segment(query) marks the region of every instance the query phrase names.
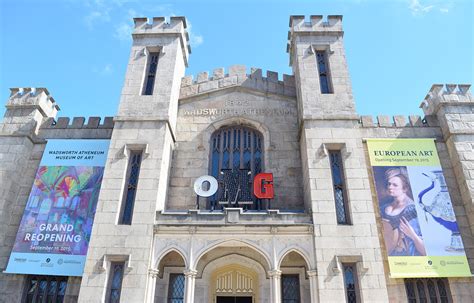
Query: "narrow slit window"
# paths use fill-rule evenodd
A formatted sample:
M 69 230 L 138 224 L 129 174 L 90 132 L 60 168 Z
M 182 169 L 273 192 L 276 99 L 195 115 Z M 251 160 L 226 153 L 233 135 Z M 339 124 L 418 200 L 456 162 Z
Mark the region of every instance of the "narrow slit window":
M 127 170 L 127 177 L 126 181 L 125 188 L 122 210 L 120 218 L 119 223 L 125 225 L 130 225 L 132 221 L 133 211 L 136 194 L 139 175 L 142 157 L 142 151 L 130 151 L 130 157 Z
M 329 151 L 330 165 L 331 169 L 335 202 L 337 222 L 339 224 L 350 224 L 348 208 L 348 204 L 346 190 L 344 173 L 342 160 L 341 151 Z
M 348 303 L 355 303 L 360 302 L 357 277 L 356 264 L 342 264 L 343 268 L 344 280 L 346 294 L 346 298 Z
M 316 57 L 317 61 L 321 93 L 324 94 L 330 94 L 332 93 L 332 89 L 330 81 L 330 76 L 328 64 L 327 52 L 325 51 L 316 51 Z
M 168 295 L 167 302 L 170 303 L 180 303 L 184 302 L 184 294 L 185 282 L 185 278 L 183 274 L 170 274 L 169 280 Z
M 112 262 L 110 268 L 110 276 L 108 286 L 107 297 L 106 302 L 111 303 L 119 303 L 121 294 L 123 276 L 124 272 L 124 262 Z
M 156 77 L 156 73 L 159 53 L 155 52 L 151 52 L 153 53 L 149 53 L 149 57 L 146 76 L 145 83 L 144 95 L 152 95 L 153 93 L 154 85 Z
M 300 303 L 300 292 L 299 275 L 295 274 L 285 274 L 281 276 L 281 285 L 282 299 L 282 303 Z

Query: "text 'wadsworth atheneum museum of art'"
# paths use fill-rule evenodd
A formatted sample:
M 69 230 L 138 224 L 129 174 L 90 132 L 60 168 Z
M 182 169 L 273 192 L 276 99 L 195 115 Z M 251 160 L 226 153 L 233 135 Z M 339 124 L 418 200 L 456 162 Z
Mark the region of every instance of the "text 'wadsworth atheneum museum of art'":
M 343 42 L 342 16 L 290 16 L 287 51 L 293 76 L 237 65 L 185 77 L 190 51 L 185 17 L 134 19 L 133 42 L 117 115 L 112 118 L 56 117 L 59 107 L 46 88 L 12 88 L 0 130 L 0 302 L 107 302 L 212 303 L 381 302 L 473 302 L 474 292 L 474 99 L 466 84 L 434 84 L 420 105 L 425 116 L 361 116 L 356 113 Z

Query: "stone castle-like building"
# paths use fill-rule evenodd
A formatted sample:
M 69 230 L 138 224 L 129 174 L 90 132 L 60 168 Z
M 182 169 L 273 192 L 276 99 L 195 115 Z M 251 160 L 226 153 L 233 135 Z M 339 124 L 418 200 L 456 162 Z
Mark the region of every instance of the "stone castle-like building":
M 283 75 L 270 71 L 263 75 L 261 69 L 237 65 L 200 73 L 195 77 L 184 75 L 190 53 L 186 21 L 184 17 L 154 18 L 150 24 L 146 18 L 134 18 L 133 41 L 117 116 L 103 118 L 56 118 L 59 107 L 46 88 L 12 88 L 0 130 L 0 270 L 6 267 L 37 169 L 48 139 L 111 139 L 83 277 L 44 278 L 48 286 L 62 283 L 64 302 L 112 302 L 118 290 L 121 302 L 405 302 L 417 302 L 409 292 L 409 279 L 390 278 L 366 142 L 367 138 L 434 138 L 456 214 L 470 268 L 474 268 L 474 100 L 467 85 L 433 85 L 421 105 L 425 116 L 379 116 L 375 119 L 358 115 L 355 109 L 343 42 L 342 16 L 310 16 L 290 16 L 287 52 L 294 75 Z M 252 204 L 224 204 L 214 198 L 197 197 L 193 188 L 196 178 L 233 166 L 248 168 L 253 178 L 257 172 L 273 173 L 274 199 L 251 200 Z M 426 290 L 425 298 L 435 296 L 442 302 L 473 302 L 474 284 L 471 277 L 440 279 L 418 279 L 416 283 Z M 0 302 L 40 302 L 39 290 L 34 289 L 34 300 L 27 296 L 34 279 L 27 275 L 0 273 Z M 123 208 L 133 173 L 138 180 L 131 210 Z M 120 287 L 115 289 L 111 281 L 115 268 L 120 272 Z M 335 170 L 342 172 L 340 180 L 334 179 Z M 415 297 L 424 297 L 418 287 Z M 129 221 L 123 222 L 126 213 Z

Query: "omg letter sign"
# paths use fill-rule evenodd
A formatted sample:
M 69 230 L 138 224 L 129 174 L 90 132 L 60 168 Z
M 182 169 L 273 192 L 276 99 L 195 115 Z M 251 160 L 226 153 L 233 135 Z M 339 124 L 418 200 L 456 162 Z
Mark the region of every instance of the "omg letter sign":
M 255 176 L 253 182 L 253 193 L 257 198 L 262 199 L 274 199 L 273 178 L 273 173 L 260 173 Z M 218 182 L 215 177 L 209 175 L 205 175 L 196 179 L 194 186 L 194 190 L 197 195 L 201 197 L 209 197 L 213 195 L 217 192 L 218 188 Z M 204 185 L 207 181 L 210 184 L 206 190 Z

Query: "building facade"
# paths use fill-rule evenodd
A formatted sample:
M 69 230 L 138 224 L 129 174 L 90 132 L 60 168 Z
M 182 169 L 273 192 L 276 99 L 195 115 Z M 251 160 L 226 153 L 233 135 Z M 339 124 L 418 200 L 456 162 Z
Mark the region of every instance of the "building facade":
M 51 287 L 54 297 L 69 302 L 127 302 L 428 302 L 422 298 L 438 298 L 439 302 L 472 302 L 474 295 L 473 277 L 418 279 L 391 278 L 367 144 L 369 138 L 434 138 L 470 269 L 474 267 L 474 100 L 467 85 L 433 85 L 421 105 L 426 117 L 359 116 L 355 109 L 343 42 L 342 16 L 310 16 L 291 16 L 287 51 L 294 75 L 282 75 L 268 70 L 265 77 L 260 69 L 237 65 L 198 74 L 195 78 L 184 75 L 191 51 L 184 17 L 173 17 L 167 22 L 162 18 L 135 18 L 132 46 L 117 116 L 103 118 L 56 118 L 59 107 L 46 89 L 13 88 L 0 129 L 0 269 L 6 269 L 35 176 L 48 139 L 108 139 L 110 143 L 83 274 L 79 277 L 55 277 L 0 273 L 0 302 L 41 302 Z M 245 187 L 260 173 L 272 173 L 273 199 L 259 199 Z M 200 183 L 195 180 L 204 175 L 214 176 L 219 182 L 214 185 L 209 177 Z M 204 197 L 216 184 L 217 194 Z M 232 180 L 233 171 L 245 172 Z M 45 294 L 35 283 L 44 284 Z

